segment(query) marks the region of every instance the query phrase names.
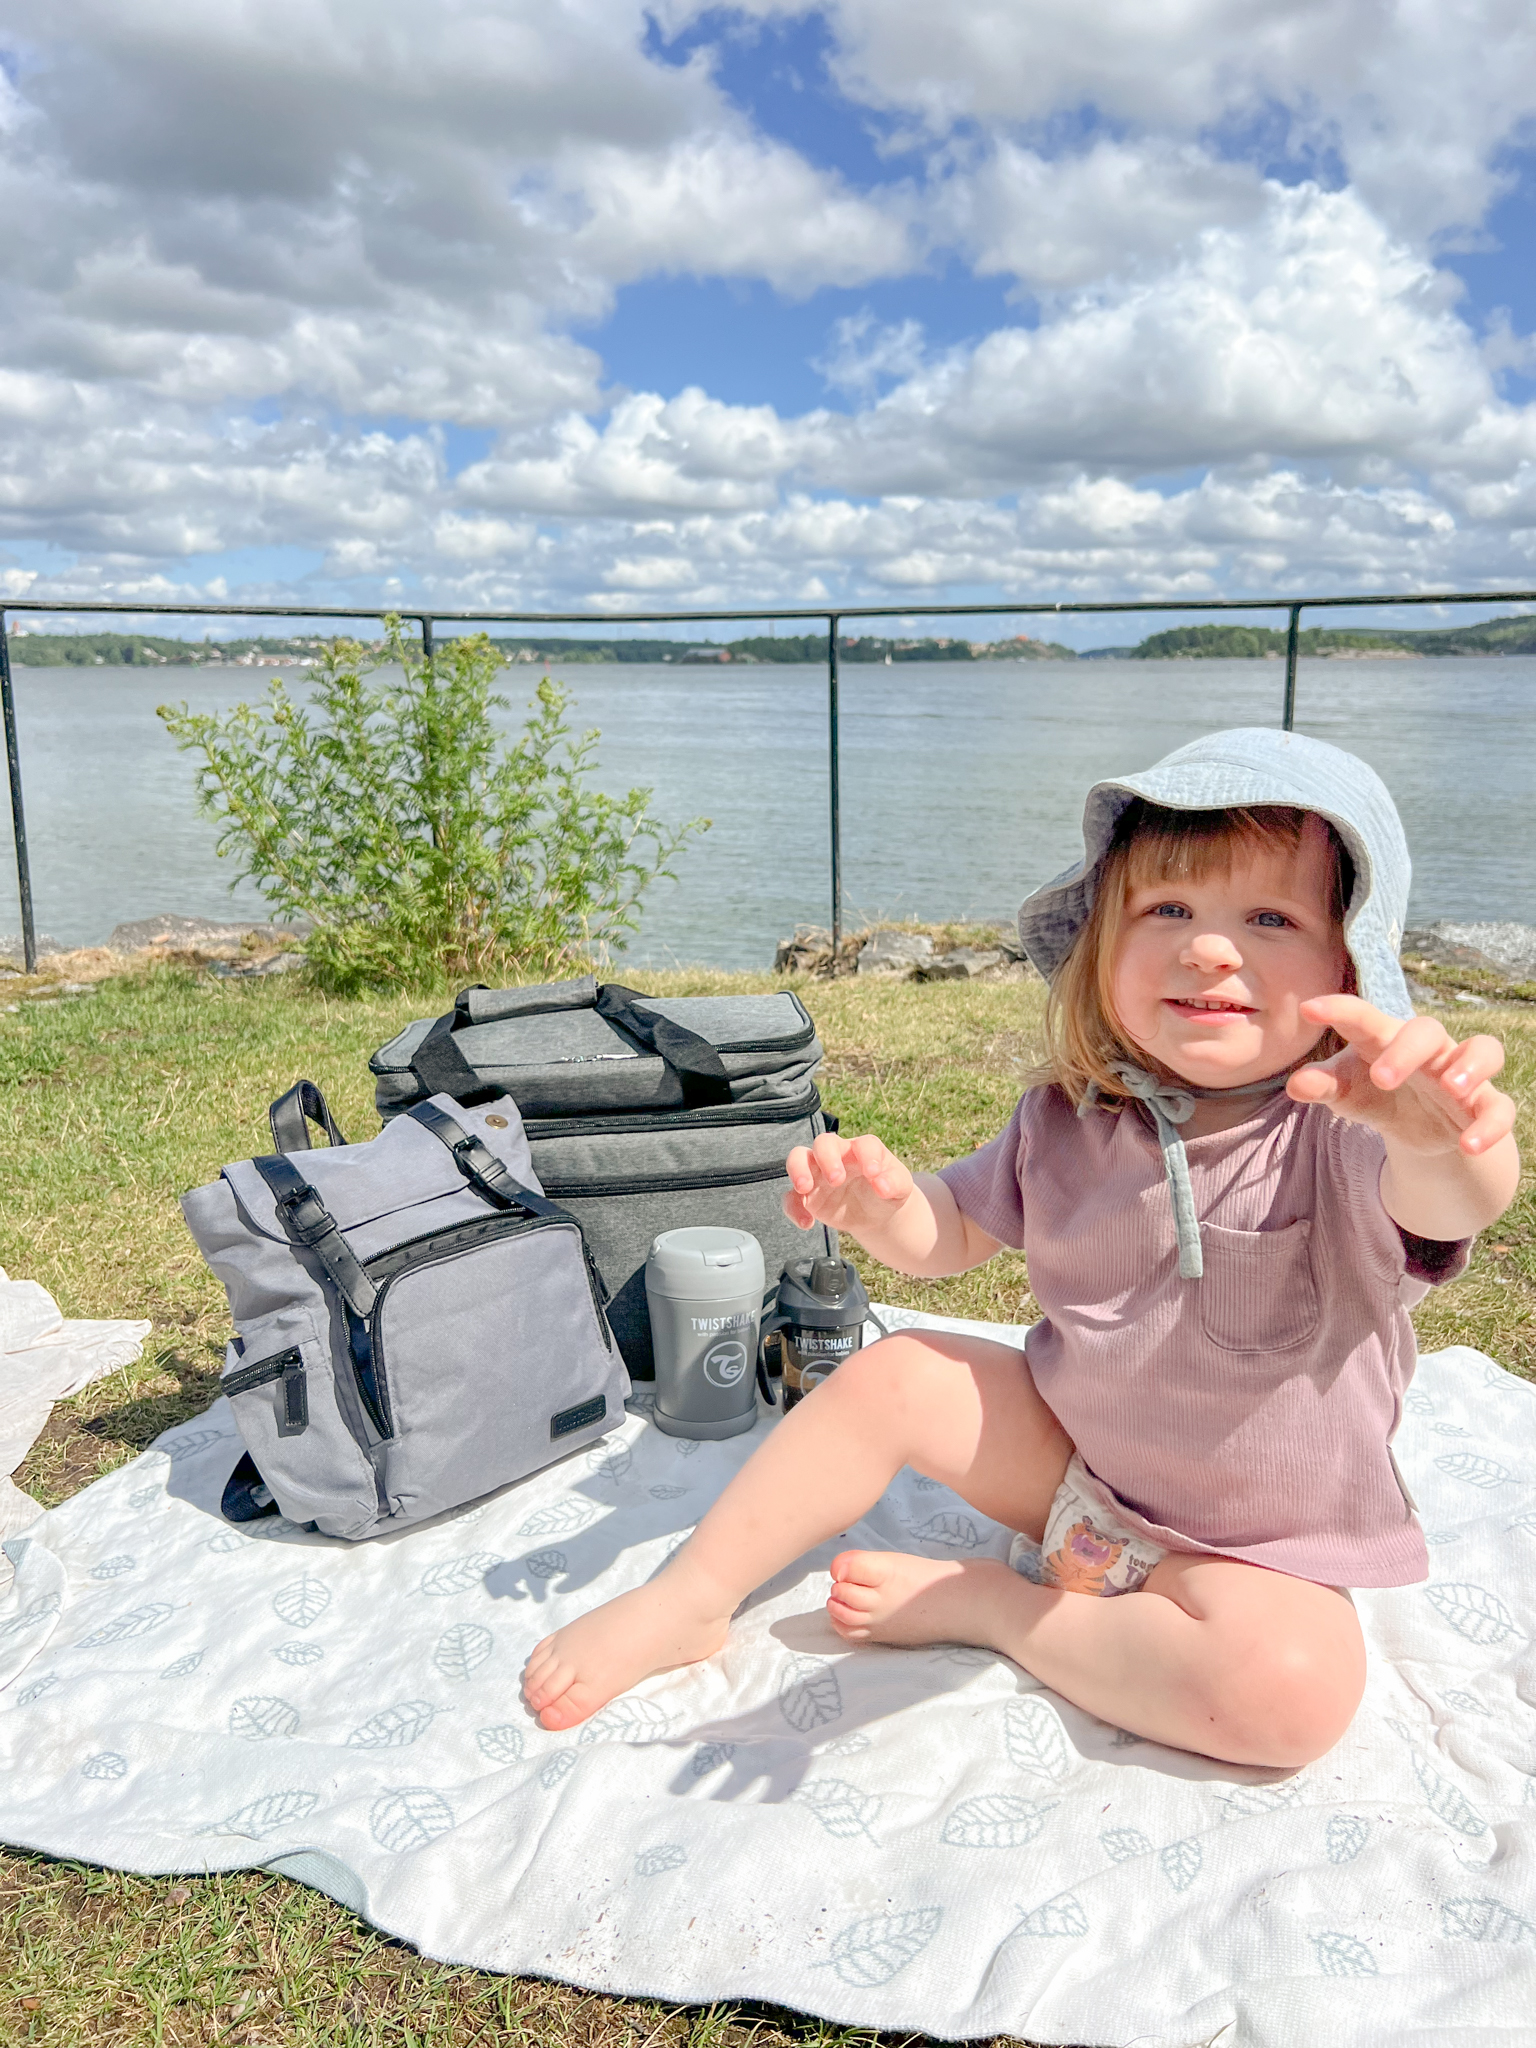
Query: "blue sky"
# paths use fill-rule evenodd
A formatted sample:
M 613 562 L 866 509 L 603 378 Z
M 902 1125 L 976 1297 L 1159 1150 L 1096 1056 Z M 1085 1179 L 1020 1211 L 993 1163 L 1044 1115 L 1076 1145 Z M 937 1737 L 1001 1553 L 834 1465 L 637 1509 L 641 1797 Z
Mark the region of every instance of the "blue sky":
M 1128 10 L 1120 0 L 950 0 L 941 17 L 912 0 L 831 0 L 824 8 L 505 0 L 292 0 L 282 11 L 167 11 L 151 0 L 0 0 L 0 241 L 0 597 L 430 603 L 563 609 L 1182 596 L 1536 586 L 1535 48 L 1518 11 L 1480 0 L 1476 20 L 1399 1 L 1193 0 L 1185 10 Z

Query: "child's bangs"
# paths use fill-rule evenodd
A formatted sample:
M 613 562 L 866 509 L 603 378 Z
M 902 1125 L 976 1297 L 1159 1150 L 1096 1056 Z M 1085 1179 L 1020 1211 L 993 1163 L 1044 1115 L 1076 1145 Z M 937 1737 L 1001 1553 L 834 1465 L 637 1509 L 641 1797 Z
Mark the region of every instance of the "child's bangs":
M 1269 851 L 1295 852 L 1299 848 L 1308 813 L 1296 807 L 1265 806 L 1199 811 L 1170 810 L 1135 798 L 1118 820 L 1112 845 L 1124 851 L 1124 874 L 1128 890 L 1176 880 L 1196 882 L 1229 873 L 1235 862 Z

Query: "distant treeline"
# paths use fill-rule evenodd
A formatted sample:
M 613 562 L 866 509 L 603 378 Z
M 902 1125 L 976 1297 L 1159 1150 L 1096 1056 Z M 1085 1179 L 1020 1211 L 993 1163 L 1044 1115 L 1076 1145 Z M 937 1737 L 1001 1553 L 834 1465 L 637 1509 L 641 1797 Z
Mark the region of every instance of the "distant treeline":
M 39 633 L 12 628 L 11 660 L 27 666 L 312 665 L 328 641 L 318 636 L 193 642 L 133 632 Z M 497 635 L 495 642 L 512 661 L 528 663 L 820 664 L 827 658 L 826 634 L 757 634 L 722 643 L 631 637 L 607 639 Z M 1507 617 L 1476 625 L 1422 630 L 1309 628 L 1299 634 L 1299 651 L 1309 656 L 1364 657 L 1397 654 L 1429 656 L 1536 654 L 1536 615 Z M 884 663 L 1079 658 L 1070 647 L 1023 635 L 984 643 L 955 637 L 893 638 L 865 635 L 838 638 L 841 663 Z M 1089 650 L 1080 658 L 1272 658 L 1286 653 L 1286 630 L 1229 623 L 1176 627 L 1149 636 L 1136 645 Z

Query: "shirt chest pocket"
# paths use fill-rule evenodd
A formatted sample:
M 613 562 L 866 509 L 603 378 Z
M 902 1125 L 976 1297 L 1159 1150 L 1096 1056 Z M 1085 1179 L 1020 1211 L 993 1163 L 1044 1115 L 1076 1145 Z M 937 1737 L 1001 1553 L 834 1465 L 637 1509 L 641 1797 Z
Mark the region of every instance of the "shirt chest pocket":
M 1223 1349 L 1241 1354 L 1287 1350 L 1303 1343 L 1316 1331 L 1321 1309 L 1310 1258 L 1311 1221 L 1300 1219 L 1279 1229 L 1253 1232 L 1234 1230 L 1206 1223 L 1201 1225 L 1204 1271 L 1202 1280 L 1185 1283 L 1197 1290 L 1205 1335 Z

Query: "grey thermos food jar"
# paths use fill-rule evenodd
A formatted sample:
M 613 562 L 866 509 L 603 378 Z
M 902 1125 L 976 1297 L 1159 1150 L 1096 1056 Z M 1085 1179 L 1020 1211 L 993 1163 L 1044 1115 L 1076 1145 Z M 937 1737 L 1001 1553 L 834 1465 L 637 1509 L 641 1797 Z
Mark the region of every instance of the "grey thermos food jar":
M 655 1425 L 667 1434 L 708 1440 L 723 1439 L 751 1429 L 756 1420 L 756 1365 L 765 1276 L 762 1248 L 750 1233 L 736 1228 L 703 1226 L 664 1231 L 653 1241 L 644 1273 L 655 1356 Z

